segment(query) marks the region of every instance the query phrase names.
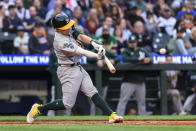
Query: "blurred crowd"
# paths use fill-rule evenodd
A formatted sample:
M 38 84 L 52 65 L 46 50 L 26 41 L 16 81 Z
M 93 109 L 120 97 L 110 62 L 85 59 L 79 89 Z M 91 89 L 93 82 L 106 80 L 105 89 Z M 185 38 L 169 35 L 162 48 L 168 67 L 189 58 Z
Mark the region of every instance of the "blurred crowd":
M 94 38 L 95 38 L 104 43 L 106 49 L 116 54 L 121 54 L 128 46 L 128 42 L 131 35 L 135 35 L 137 38 L 138 46 L 145 48 L 148 52 L 157 54 L 161 48 L 166 48 L 169 54 L 196 54 L 196 0 L 46 0 L 42 1 L 38 0 L 0 0 L 0 54 L 49 54 L 53 39 L 54 33 L 51 23 L 51 19 L 57 14 L 62 13 L 66 13 L 69 17 L 75 21 L 75 26 L 79 28 L 87 34 Z

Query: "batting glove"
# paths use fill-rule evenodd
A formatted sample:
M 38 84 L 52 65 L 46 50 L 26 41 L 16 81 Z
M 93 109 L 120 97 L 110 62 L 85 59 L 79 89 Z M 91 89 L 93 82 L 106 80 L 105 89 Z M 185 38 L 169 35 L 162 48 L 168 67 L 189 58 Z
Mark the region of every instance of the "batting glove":
M 102 47 L 102 43 L 99 41 L 94 39 L 93 38 L 90 42 L 94 48 L 95 49 L 98 51 L 99 51 L 99 48 Z

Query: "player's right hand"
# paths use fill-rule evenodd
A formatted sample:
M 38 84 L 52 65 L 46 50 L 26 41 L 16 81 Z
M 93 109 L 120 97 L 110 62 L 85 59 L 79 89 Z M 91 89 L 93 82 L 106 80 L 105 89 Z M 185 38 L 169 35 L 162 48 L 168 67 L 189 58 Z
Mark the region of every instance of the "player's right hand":
M 105 55 L 105 48 L 104 50 L 103 46 L 100 46 L 98 50 L 98 54 Z

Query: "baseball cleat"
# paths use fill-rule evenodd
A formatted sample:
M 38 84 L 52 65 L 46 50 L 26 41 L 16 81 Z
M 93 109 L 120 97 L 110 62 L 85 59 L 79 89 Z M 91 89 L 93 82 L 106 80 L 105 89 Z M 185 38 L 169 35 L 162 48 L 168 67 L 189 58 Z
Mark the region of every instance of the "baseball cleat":
M 33 123 L 38 115 L 40 114 L 40 110 L 39 112 L 38 107 L 43 106 L 39 104 L 33 104 L 33 105 L 29 113 L 28 112 L 26 119 L 28 124 L 29 123 Z
M 109 117 L 109 122 L 110 124 L 115 123 L 122 123 L 123 121 L 123 117 L 122 116 L 118 116 L 116 112 L 113 112 Z

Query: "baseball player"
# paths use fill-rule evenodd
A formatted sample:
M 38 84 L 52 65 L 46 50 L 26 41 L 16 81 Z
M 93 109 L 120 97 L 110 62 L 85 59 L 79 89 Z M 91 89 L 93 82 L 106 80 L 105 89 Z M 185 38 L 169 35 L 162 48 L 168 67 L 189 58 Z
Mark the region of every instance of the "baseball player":
M 66 14 L 57 14 L 52 20 L 52 25 L 56 30 L 53 44 L 55 52 L 57 56 L 59 65 L 57 70 L 57 74 L 62 86 L 63 99 L 58 99 L 50 103 L 42 105 L 40 104 L 34 104 L 31 109 L 27 116 L 27 123 L 33 123 L 36 117 L 42 113 L 48 110 L 55 110 L 70 109 L 74 106 L 79 89 L 94 102 L 93 103 L 109 116 L 109 123 L 119 123 L 123 121 L 123 117 L 119 116 L 114 112 L 112 110 L 107 104 L 100 96 L 96 88 L 95 88 L 89 75 L 83 68 L 79 63 L 80 58 L 84 55 L 84 56 L 92 58 L 96 58 L 100 59 L 105 53 L 105 49 L 101 45 L 99 41 L 92 39 L 86 35 L 78 29 L 74 27 L 74 21 L 69 18 Z M 90 44 L 99 52 L 97 53 L 91 52 L 80 47 L 82 46 L 79 41 L 81 41 L 85 43 Z

